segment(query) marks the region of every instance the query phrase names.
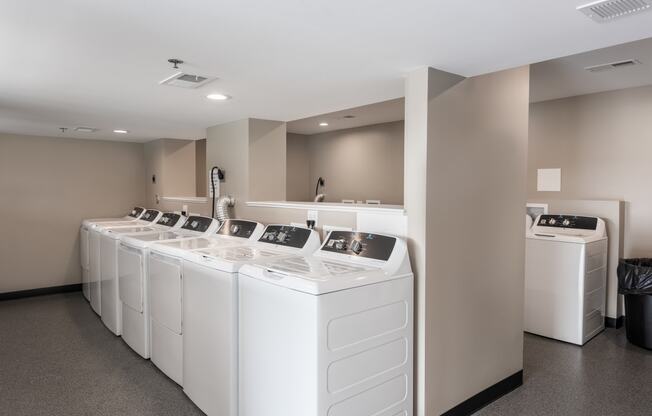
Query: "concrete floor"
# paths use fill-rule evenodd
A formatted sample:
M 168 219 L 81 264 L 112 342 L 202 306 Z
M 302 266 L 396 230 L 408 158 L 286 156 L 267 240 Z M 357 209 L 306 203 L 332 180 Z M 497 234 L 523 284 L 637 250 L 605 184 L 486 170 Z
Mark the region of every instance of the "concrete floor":
M 117 337 L 111 335 L 78 292 L 0 302 L 0 415 L 14 416 L 99 415 L 203 415 L 201 411 L 188 400 L 180 387 L 163 375 L 150 361 L 142 359 Z M 535 415 L 600 415 L 619 416 L 652 415 L 652 353 L 626 343 L 624 330 L 609 329 L 582 348 L 530 335 L 525 336 L 525 382 L 523 386 L 475 414 L 484 416 Z
M 0 415 L 14 416 L 103 415 L 151 415 L 161 416 L 204 415 L 185 395 L 180 387 L 170 380 L 148 360 L 144 360 L 130 349 L 122 340 L 109 332 L 79 292 L 45 296 L 0 302 Z
M 571 415 L 612 416 L 652 416 L 652 352 L 627 343 L 624 327 L 620 329 L 607 329 L 584 346 L 580 347 L 532 335 L 526 334 L 524 352 L 524 385 L 476 413 L 479 416 Z

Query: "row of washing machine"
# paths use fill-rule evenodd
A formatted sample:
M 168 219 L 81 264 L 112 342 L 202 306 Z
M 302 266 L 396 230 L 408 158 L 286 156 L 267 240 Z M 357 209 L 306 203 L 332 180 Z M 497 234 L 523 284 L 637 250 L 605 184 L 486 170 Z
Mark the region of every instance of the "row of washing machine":
M 221 224 L 211 218 L 158 212 L 137 207 L 125 218 L 85 220 L 81 228 L 81 254 L 84 294 L 109 330 L 118 335 L 143 358 L 149 358 L 166 375 L 182 386 L 188 397 L 207 415 L 233 416 L 412 415 L 413 402 L 413 277 L 404 239 L 368 232 L 332 231 L 322 243 L 316 230 L 288 225 L 267 225 L 245 220 L 227 220 Z

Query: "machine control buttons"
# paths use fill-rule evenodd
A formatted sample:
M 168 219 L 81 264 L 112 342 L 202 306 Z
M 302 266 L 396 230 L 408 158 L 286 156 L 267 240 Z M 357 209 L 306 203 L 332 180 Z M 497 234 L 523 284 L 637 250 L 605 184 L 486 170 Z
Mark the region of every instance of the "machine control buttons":
M 282 246 L 298 248 L 303 248 L 313 232 L 312 230 L 306 228 L 282 225 L 268 225 L 262 237 L 258 241 L 266 243 L 270 243 Z
M 554 225 L 556 224 L 556 220 L 554 218 L 550 218 L 548 221 L 549 225 Z
M 276 233 L 274 232 L 267 232 L 263 235 L 263 239 L 272 242 L 276 240 Z
M 352 242 L 351 240 L 350 249 L 354 254 L 358 255 L 362 252 L 363 248 L 362 242 L 360 240 L 356 239 L 355 238 Z
M 564 219 L 562 223 L 563 226 L 569 226 L 570 224 L 570 220 L 566 219 Z
M 546 214 L 540 216 L 537 225 L 542 226 L 557 228 L 584 229 L 582 230 L 596 230 L 598 223 L 598 217 L 587 217 L 571 215 L 552 215 Z
M 334 246 L 336 250 L 340 250 L 341 251 L 346 249 L 347 245 L 345 240 L 344 239 L 334 240 Z
M 287 233 L 282 231 L 278 233 L 277 237 L 277 241 L 281 243 L 285 242 L 285 239 L 286 241 L 288 235 L 287 234 Z
M 230 231 L 233 234 L 237 234 L 240 230 L 240 226 L 236 224 L 235 224 L 231 226 Z

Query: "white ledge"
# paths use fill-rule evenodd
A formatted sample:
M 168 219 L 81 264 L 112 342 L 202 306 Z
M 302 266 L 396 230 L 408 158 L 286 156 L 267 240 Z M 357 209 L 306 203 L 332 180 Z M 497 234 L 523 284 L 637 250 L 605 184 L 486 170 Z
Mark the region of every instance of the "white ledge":
M 205 197 L 178 197 L 162 196 L 158 198 L 162 201 L 179 202 L 201 203 L 207 203 L 209 198 Z
M 383 204 L 379 205 L 365 204 L 355 204 L 341 203 L 323 202 L 319 203 L 313 202 L 285 201 L 251 201 L 246 203 L 247 206 L 256 207 L 274 208 L 299 209 L 325 211 L 352 212 L 366 212 L 384 214 L 405 215 L 404 207 L 400 205 L 389 205 Z

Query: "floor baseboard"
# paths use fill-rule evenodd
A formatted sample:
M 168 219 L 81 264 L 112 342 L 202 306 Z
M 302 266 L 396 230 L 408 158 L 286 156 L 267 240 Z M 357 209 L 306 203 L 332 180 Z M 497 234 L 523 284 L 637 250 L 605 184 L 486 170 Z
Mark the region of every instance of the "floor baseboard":
M 605 326 L 608 328 L 617 328 L 615 329 L 621 328 L 624 324 L 625 316 L 621 316 L 617 318 L 605 317 Z
M 82 283 L 73 284 L 58 286 L 25 290 L 1 293 L 0 294 L 0 301 L 10 300 L 15 299 L 38 296 L 54 294 L 81 291 L 82 289 Z
M 516 373 L 502 380 L 477 394 L 442 414 L 442 416 L 465 416 L 470 415 L 491 403 L 499 398 L 521 386 L 523 383 L 523 370 L 521 370 Z

